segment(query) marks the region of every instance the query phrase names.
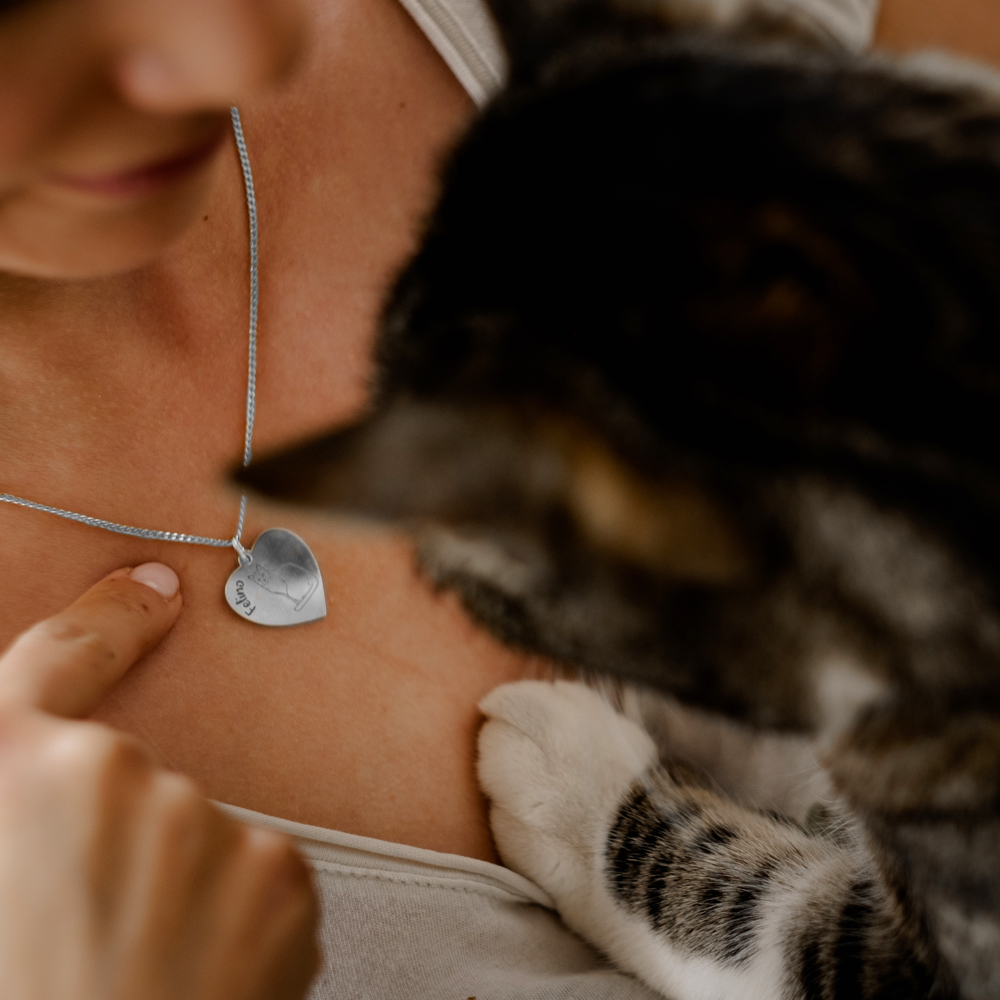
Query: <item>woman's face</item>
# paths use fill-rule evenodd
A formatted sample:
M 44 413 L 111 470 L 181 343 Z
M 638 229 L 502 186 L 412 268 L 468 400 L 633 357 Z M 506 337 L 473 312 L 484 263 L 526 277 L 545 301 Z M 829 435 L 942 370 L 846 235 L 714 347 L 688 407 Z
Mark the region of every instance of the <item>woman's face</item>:
M 0 271 L 46 278 L 86 278 L 129 270 L 152 260 L 204 210 L 229 127 L 229 106 L 279 78 L 292 66 L 300 46 L 302 21 L 297 0 L 0 0 Z

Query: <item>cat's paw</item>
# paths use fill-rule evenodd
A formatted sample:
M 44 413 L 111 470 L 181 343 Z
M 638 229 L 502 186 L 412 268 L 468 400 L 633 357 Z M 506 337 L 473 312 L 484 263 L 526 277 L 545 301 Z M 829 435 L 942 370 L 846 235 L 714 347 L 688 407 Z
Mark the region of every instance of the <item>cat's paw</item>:
M 574 903 L 587 905 L 580 895 L 594 884 L 594 876 L 603 866 L 604 847 L 609 826 L 632 783 L 657 761 L 654 743 L 643 729 L 614 711 L 597 693 L 579 683 L 523 681 L 497 687 L 479 703 L 487 718 L 479 739 L 479 775 L 482 788 L 491 801 L 491 826 L 503 862 L 545 888 L 563 911 Z

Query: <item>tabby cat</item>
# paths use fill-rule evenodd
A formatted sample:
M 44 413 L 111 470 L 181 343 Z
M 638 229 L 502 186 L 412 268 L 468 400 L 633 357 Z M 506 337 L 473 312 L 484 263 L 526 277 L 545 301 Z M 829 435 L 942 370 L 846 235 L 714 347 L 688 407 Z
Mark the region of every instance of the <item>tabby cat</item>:
M 834 787 L 826 820 L 777 813 L 657 749 L 641 725 L 583 686 L 529 683 L 499 689 L 486 699 L 480 770 L 502 856 L 551 891 L 568 923 L 671 998 L 997 997 L 1000 992 L 1000 97 L 986 79 L 918 75 L 912 66 L 854 55 L 770 13 L 749 14 L 721 26 L 652 0 L 493 0 L 511 58 L 510 84 L 475 124 L 446 169 L 442 198 L 385 311 L 370 413 L 354 427 L 252 468 L 248 481 L 271 494 L 410 525 L 424 571 L 502 639 L 580 670 L 645 684 L 761 731 L 806 734 Z

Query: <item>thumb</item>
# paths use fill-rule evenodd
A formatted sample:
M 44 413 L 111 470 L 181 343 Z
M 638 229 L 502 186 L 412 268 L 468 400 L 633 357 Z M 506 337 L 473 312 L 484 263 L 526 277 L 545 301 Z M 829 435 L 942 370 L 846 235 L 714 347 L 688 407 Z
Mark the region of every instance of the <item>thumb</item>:
M 61 716 L 80 717 L 89 714 L 130 667 L 160 641 L 175 621 L 182 605 L 177 574 L 160 563 L 148 563 L 132 569 L 119 569 L 100 581 L 63 612 L 37 624 L 17 638 L 0 660 L 0 709 L 32 707 Z

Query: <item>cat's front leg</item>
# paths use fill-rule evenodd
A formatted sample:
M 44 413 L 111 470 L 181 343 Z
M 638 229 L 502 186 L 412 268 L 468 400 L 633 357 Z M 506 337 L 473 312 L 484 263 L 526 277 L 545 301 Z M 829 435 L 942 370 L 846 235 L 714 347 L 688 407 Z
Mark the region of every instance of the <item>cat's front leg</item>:
M 919 998 L 931 989 L 926 972 L 915 962 L 897 916 L 867 855 L 824 838 L 810 837 L 797 825 L 737 805 L 676 767 L 660 766 L 650 736 L 582 684 L 527 682 L 501 686 L 481 702 L 487 720 L 480 738 L 480 781 L 491 802 L 491 822 L 499 851 L 506 864 L 536 881 L 552 895 L 565 922 L 622 966 L 674 1000 L 819 1000 L 823 998 L 881 996 L 884 988 L 903 990 L 885 995 Z
M 497 845 L 504 862 L 545 888 L 555 900 L 565 921 L 596 943 L 620 916 L 599 875 L 609 827 L 629 787 L 657 762 L 657 751 L 650 737 L 638 725 L 618 725 L 618 717 L 592 690 L 576 683 L 523 681 L 498 687 L 479 704 L 487 719 L 479 738 L 479 774 L 481 785 L 491 801 L 490 822 Z

